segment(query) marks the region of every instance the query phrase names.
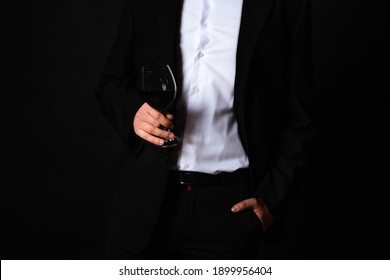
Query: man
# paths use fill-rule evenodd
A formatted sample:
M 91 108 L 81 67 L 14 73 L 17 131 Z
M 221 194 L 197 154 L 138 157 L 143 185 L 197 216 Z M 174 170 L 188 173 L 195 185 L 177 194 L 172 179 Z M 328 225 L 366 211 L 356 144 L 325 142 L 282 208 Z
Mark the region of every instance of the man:
M 276 222 L 290 189 L 295 169 L 303 163 L 304 141 L 310 133 L 310 120 L 308 114 L 311 90 L 311 68 L 309 0 L 126 0 L 119 26 L 119 33 L 101 77 L 100 86 L 97 95 L 103 113 L 117 130 L 125 144 L 116 183 L 114 188 L 109 223 L 109 246 L 110 258 L 227 259 L 247 259 L 255 257 L 258 243 L 269 226 Z M 142 100 L 137 89 L 137 74 L 142 65 L 163 61 L 171 67 L 179 85 L 178 98 L 172 113 L 165 116 L 151 107 Z M 165 139 L 172 139 L 175 133 L 183 135 L 183 142 L 179 147 L 167 149 L 159 148 Z M 162 127 L 173 129 L 169 132 Z

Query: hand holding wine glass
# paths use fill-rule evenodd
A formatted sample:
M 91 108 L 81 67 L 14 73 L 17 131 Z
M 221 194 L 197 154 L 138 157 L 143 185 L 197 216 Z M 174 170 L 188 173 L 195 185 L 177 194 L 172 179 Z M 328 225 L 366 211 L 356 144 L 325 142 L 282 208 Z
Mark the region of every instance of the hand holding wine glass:
M 141 68 L 139 73 L 138 86 L 140 94 L 147 104 L 156 110 L 152 110 L 149 108 L 149 116 L 155 119 L 150 121 L 152 122 L 157 120 L 161 125 L 159 129 L 155 128 L 153 130 L 156 136 L 160 137 L 164 134 L 166 135 L 165 140 L 159 147 L 172 147 L 181 143 L 181 137 L 176 136 L 172 138 L 168 137 L 172 134 L 169 129 L 173 116 L 168 114 L 168 110 L 175 100 L 177 89 L 174 77 L 169 65 L 158 63 L 153 63 L 155 64 L 143 65 Z M 160 130 L 161 129 L 166 131 L 165 133 Z M 158 110 L 161 114 L 156 113 Z M 151 135 L 149 138 L 153 139 Z M 153 142 L 156 142 L 155 138 Z M 152 130 L 150 133 L 153 134 Z M 144 139 L 148 137 L 145 136 Z

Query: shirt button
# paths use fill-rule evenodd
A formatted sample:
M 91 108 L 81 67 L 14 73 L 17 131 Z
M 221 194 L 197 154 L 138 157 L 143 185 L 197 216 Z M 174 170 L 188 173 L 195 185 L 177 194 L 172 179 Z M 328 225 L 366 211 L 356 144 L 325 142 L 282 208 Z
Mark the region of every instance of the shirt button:
M 196 87 L 193 89 L 194 93 L 198 93 L 200 89 L 198 88 L 200 87 Z
M 207 27 L 208 26 L 206 22 L 203 22 L 202 25 L 202 27 Z
M 202 52 L 200 52 L 198 56 L 200 58 L 204 57 L 204 53 Z
M 190 166 L 187 164 L 185 164 L 184 167 L 185 169 L 189 169 Z

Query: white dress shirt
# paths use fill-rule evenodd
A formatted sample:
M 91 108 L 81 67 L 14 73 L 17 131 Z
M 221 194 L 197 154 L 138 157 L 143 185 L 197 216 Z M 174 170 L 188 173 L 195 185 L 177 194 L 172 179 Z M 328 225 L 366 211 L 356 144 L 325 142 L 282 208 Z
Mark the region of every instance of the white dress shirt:
M 178 100 L 178 104 L 185 112 L 185 116 L 176 114 L 176 122 L 180 117 L 184 122 L 183 143 L 179 149 L 177 161 L 172 168 L 185 171 L 194 171 L 215 174 L 224 171 L 231 172 L 237 169 L 248 167 L 249 162 L 238 135 L 237 123 L 233 111 L 235 73 L 236 65 L 236 55 L 243 0 L 184 0 L 181 22 L 180 37 L 180 43 L 183 75 L 182 80 L 182 94 Z

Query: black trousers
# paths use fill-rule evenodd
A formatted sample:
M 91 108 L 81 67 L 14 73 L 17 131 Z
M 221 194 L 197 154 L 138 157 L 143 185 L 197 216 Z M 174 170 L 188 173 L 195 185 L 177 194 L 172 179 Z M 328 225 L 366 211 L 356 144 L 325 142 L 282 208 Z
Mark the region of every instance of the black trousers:
M 133 253 L 109 244 L 108 253 L 108 259 L 255 259 L 258 251 L 258 246 L 262 236 L 262 226 L 261 222 L 253 211 L 249 210 L 239 213 L 233 213 L 230 209 L 235 203 L 250 197 L 249 183 L 232 183 L 227 180 L 221 183 L 216 183 L 212 185 L 198 185 L 180 184 L 172 172 L 169 179 L 160 215 L 151 239 L 145 250 L 139 253 Z M 144 211 L 148 211 L 147 207 Z

